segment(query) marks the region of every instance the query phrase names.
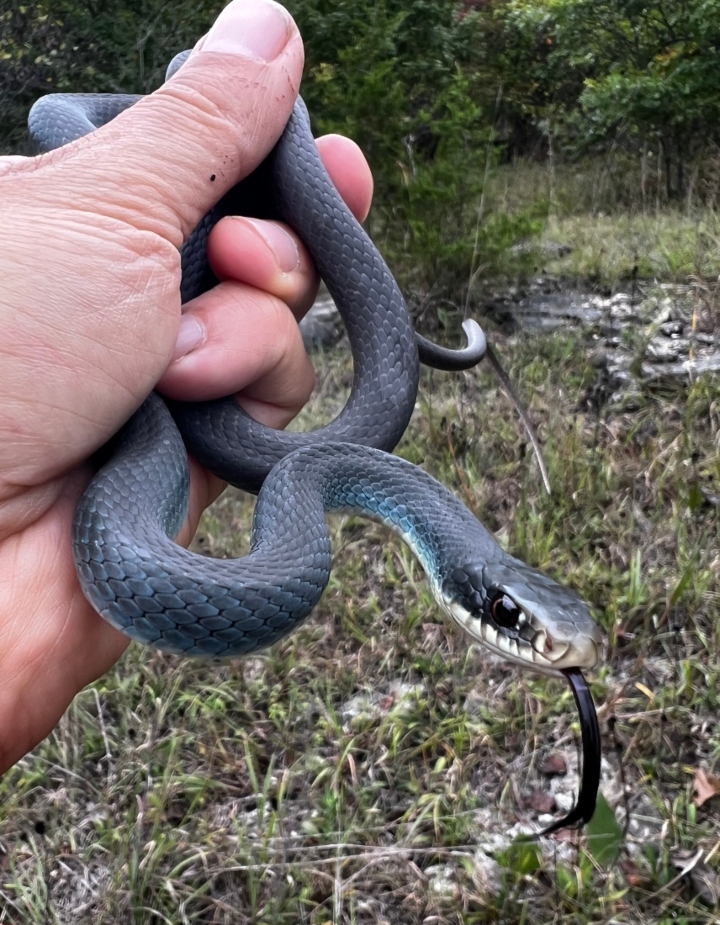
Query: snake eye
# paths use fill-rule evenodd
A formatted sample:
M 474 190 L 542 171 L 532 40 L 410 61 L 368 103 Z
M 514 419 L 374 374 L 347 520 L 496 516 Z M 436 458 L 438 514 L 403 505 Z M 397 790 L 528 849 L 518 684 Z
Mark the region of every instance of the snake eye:
M 499 591 L 489 598 L 489 604 L 490 614 L 495 624 L 502 628 L 515 629 L 519 627 L 524 620 L 524 616 L 520 607 L 505 593 Z

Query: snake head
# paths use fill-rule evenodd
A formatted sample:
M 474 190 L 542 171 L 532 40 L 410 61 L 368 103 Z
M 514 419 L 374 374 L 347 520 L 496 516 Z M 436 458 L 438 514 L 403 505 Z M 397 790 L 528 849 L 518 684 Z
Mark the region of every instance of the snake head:
M 600 629 L 591 616 L 587 605 L 577 593 L 559 584 L 543 574 L 508 556 L 502 561 L 454 568 L 442 586 L 443 608 L 472 638 L 506 660 L 548 675 L 560 676 L 563 670 L 570 668 L 591 668 L 597 662 L 601 640 Z

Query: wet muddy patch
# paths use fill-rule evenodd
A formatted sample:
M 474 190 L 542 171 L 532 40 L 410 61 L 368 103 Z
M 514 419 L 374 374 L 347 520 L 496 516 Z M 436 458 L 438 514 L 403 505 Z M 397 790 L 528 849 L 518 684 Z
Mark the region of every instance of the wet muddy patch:
M 493 296 L 485 305 L 486 312 L 506 333 L 547 334 L 573 331 L 586 343 L 599 374 L 592 398 L 595 403 L 617 405 L 628 411 L 637 404 L 648 388 L 671 388 L 705 373 L 720 370 L 720 311 L 717 288 L 700 281 L 688 285 L 635 282 L 615 292 L 588 292 L 566 287 L 561 280 L 540 277 L 526 286 L 509 288 Z
M 585 344 L 598 371 L 598 378 L 588 397 L 589 403 L 596 406 L 610 405 L 627 411 L 637 407 L 648 390 L 674 389 L 704 373 L 720 371 L 720 293 L 718 285 L 699 281 L 688 284 L 632 282 L 616 291 L 587 291 L 554 277 L 537 277 L 523 285 L 503 287 L 482 302 L 478 315 L 481 324 L 486 323 L 492 341 L 494 327 L 506 335 L 540 336 L 572 332 Z M 309 350 L 333 346 L 343 337 L 342 323 L 329 295 L 324 292 L 300 325 Z

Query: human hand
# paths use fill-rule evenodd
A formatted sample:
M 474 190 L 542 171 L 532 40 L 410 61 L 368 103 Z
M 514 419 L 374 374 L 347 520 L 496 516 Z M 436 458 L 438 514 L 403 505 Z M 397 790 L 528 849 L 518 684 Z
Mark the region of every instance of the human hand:
M 303 61 L 301 40 L 287 12 L 269 0 L 234 0 L 175 77 L 165 86 L 92 135 L 37 159 L 0 158 L 0 356 L 0 772 L 8 768 L 51 730 L 77 691 L 111 667 L 128 641 L 97 616 L 78 589 L 69 537 L 75 504 L 92 474 L 85 460 L 117 430 L 155 385 L 173 398 L 212 398 L 236 392 L 247 411 L 265 424 L 283 427 L 301 407 L 313 387 L 313 373 L 295 323 L 313 301 L 318 282 L 308 254 L 295 236 L 281 224 L 226 217 L 214 228 L 208 250 L 221 284 L 187 305 L 180 320 L 178 247 L 213 202 L 264 159 L 281 132 L 297 95 Z M 372 184 L 367 164 L 353 143 L 335 136 L 318 141 L 321 154 L 341 194 L 359 218 L 368 212 Z M 216 479 L 192 463 L 190 514 L 179 541 L 190 540 L 202 510 L 222 489 Z

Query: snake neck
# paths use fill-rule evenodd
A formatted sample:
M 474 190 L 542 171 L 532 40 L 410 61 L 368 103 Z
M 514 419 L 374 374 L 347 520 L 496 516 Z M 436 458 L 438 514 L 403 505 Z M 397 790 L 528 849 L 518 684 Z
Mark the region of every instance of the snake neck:
M 445 563 L 456 563 L 476 559 L 491 562 L 503 560 L 513 561 L 472 514 L 451 492 L 421 469 L 402 459 L 372 448 L 351 444 L 335 443 L 303 448 L 291 454 L 275 467 L 263 486 L 258 498 L 253 529 L 253 546 L 284 541 L 284 536 L 277 536 L 277 524 L 286 522 L 289 515 L 299 524 L 326 512 L 356 513 L 378 520 L 400 535 L 420 560 L 437 596 L 446 578 Z M 312 514 L 301 505 L 289 511 L 287 497 L 311 499 Z

